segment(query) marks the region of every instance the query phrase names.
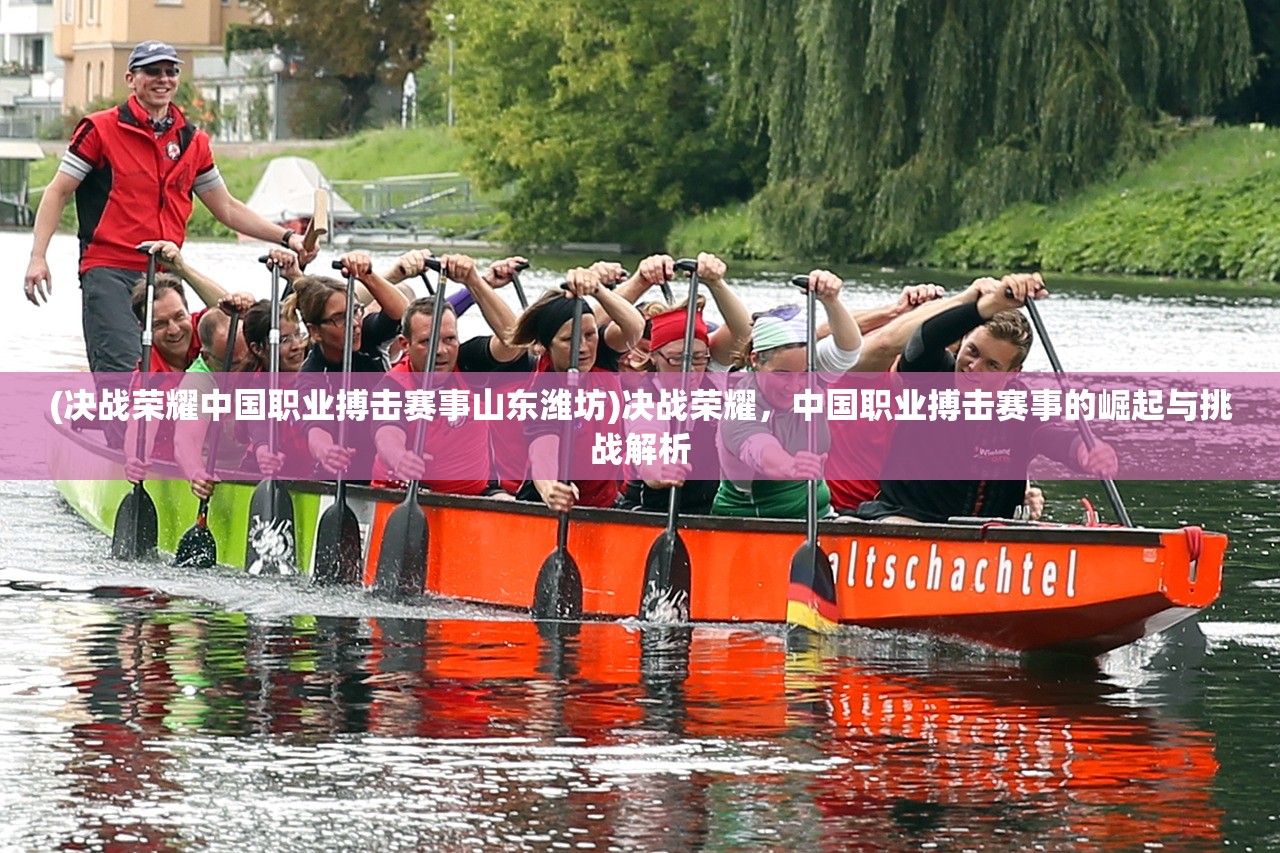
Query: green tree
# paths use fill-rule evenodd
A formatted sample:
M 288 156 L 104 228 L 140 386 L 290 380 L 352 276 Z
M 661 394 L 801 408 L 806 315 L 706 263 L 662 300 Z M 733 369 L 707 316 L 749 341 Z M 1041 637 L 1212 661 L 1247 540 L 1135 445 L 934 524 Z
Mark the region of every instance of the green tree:
M 307 68 L 317 75 L 336 79 L 344 90 L 344 99 L 337 119 L 339 132 L 348 132 L 359 127 L 371 104 L 371 89 L 381 81 L 399 86 L 406 73 L 421 65 L 434 35 L 428 18 L 433 0 L 253 0 L 254 4 L 275 22 L 282 44 L 305 55 Z
M 456 15 L 455 99 L 458 128 L 475 152 L 471 165 L 483 184 L 493 187 L 515 182 L 516 190 L 504 205 L 510 217 L 509 236 L 517 240 L 615 240 L 644 245 L 660 244 L 677 213 L 719 204 L 731 197 L 748 197 L 764 164 L 741 132 L 735 134 L 720 111 L 727 38 L 715 0 L 475 0 L 449 6 Z M 435 51 L 435 61 L 445 61 L 444 51 Z
M 732 79 L 735 110 L 770 139 L 767 185 L 752 206 L 773 242 L 787 241 L 800 252 L 844 258 L 906 259 L 918 252 L 932 237 L 959 224 L 989 217 L 1016 201 L 1050 202 L 1157 149 L 1160 138 L 1154 122 L 1164 114 L 1203 115 L 1247 83 L 1252 67 L 1244 0 L 732 0 Z

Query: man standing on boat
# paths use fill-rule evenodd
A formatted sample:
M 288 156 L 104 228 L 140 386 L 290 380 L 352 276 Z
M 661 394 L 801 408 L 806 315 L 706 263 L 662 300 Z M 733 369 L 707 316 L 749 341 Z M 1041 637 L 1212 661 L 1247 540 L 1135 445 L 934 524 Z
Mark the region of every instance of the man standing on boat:
M 127 373 L 133 370 L 141 354 L 138 325 L 130 309 L 130 293 L 147 261 L 135 248 L 139 243 L 163 239 L 182 245 L 195 195 L 220 222 L 241 233 L 293 249 L 305 264 L 316 252 L 305 253 L 301 236 L 256 214 L 229 193 L 213 159 L 208 134 L 189 123 L 172 101 L 177 90 L 182 61 L 173 46 L 161 41 L 145 41 L 133 48 L 124 81 L 132 93 L 124 104 L 85 116 L 76 128 L 57 174 L 44 193 L 35 217 L 33 249 L 24 282 L 25 297 L 37 306 L 48 299 L 53 284 L 45 254 L 68 200 L 76 195 L 81 252 L 79 269 L 82 297 L 82 322 L 89 368 L 96 373 Z M 109 434 L 109 442 L 117 446 L 122 436 Z
M 860 504 L 856 517 L 879 521 L 943 523 L 955 516 L 1010 518 L 1027 495 L 1026 467 L 1033 457 L 1042 454 L 1083 472 L 1109 477 L 1118 469 L 1114 449 L 1100 440 L 1091 450 L 1080 440 L 1075 429 L 1059 423 L 1030 420 L 976 421 L 954 441 L 975 478 L 967 480 L 930 479 L 932 462 L 920 449 L 936 442 L 937 433 L 929 425 L 905 420 L 897 424 L 889 447 L 886 469 L 919 471 L 920 479 L 884 479 L 876 499 Z M 1033 341 L 1030 324 L 1019 309 L 1025 301 L 1046 295 L 1039 273 L 1004 276 L 1003 280 L 980 279 L 977 299 L 963 301 L 925 321 L 912 335 L 897 368 L 901 374 L 954 373 L 958 387 L 984 389 L 993 393 L 1007 386 L 1021 369 Z M 959 352 L 953 355 L 947 347 L 960 339 Z M 956 428 L 970 426 L 962 420 Z

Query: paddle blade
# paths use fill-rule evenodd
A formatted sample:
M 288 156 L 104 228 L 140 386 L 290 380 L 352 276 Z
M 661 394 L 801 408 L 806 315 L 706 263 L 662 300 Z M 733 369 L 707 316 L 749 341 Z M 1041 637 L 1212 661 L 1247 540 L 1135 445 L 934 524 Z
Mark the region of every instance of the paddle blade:
M 201 519 L 184 533 L 178 544 L 171 565 L 175 567 L 205 569 L 214 567 L 217 562 L 217 544 L 211 532 Z
M 329 200 L 327 191 L 323 189 L 317 189 L 314 193 L 313 214 L 304 236 L 304 247 L 308 252 L 314 249 L 320 238 L 329 231 Z
M 787 612 L 787 623 L 819 633 L 830 633 L 838 627 L 839 619 L 832 571 L 829 558 L 816 543 L 806 540 L 793 556 L 790 571 Z
M 688 552 L 678 530 L 664 530 L 651 546 L 646 562 L 644 588 L 639 614 L 639 619 L 661 623 L 685 623 L 689 618 L 691 570 Z
M 346 502 L 338 502 L 326 509 L 318 522 L 316 538 L 316 555 L 313 582 L 318 585 L 352 585 L 360 583 L 362 578 L 361 563 L 363 550 L 359 526 L 354 514 Z
M 246 569 L 252 575 L 290 575 L 296 573 L 295 526 L 292 500 L 287 490 L 276 481 L 261 481 L 255 489 L 250 502 L 248 532 L 246 542 Z
M 535 620 L 577 620 L 581 618 L 583 606 L 583 591 L 579 568 L 567 549 L 557 548 L 545 560 L 539 570 L 535 586 L 535 593 L 531 614 Z
M 152 555 L 157 547 L 158 525 L 156 508 L 151 496 L 139 482 L 122 501 L 116 516 L 111 547 L 111 557 L 122 560 L 135 560 Z
M 421 595 L 425 591 L 427 550 L 429 534 L 422 506 L 405 502 L 398 505 L 388 518 L 384 530 L 373 586 L 373 592 L 393 599 Z

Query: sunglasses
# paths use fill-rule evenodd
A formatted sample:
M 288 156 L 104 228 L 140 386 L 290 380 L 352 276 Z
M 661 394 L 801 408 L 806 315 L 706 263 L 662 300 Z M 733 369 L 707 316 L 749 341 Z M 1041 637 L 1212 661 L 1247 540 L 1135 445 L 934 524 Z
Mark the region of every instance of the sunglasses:
M 142 72 L 151 77 L 166 76 L 170 78 L 176 78 L 181 74 L 181 69 L 176 66 L 170 66 L 144 65 L 135 70 Z

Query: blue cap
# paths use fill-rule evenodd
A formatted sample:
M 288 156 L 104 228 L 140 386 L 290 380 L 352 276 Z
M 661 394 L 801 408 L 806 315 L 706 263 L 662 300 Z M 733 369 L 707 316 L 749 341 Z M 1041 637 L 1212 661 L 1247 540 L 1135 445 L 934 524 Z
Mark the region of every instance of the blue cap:
M 183 62 L 178 56 L 174 46 L 161 41 L 146 41 L 138 44 L 131 52 L 128 65 L 129 70 L 139 67 L 165 61 L 179 64 Z

